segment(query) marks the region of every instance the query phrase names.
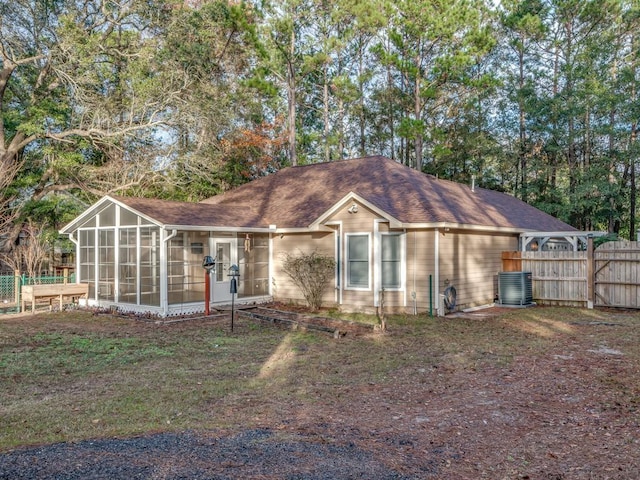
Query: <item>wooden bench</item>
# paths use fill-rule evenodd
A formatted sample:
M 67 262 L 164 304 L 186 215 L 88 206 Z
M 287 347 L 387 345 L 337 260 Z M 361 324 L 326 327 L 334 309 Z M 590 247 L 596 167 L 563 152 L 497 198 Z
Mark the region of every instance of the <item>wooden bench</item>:
M 60 310 L 62 310 L 64 297 L 72 297 L 72 302 L 83 296 L 87 299 L 88 293 L 88 284 L 41 284 L 37 285 L 24 285 L 21 289 L 21 300 L 22 310 L 24 313 L 26 302 L 31 302 L 32 314 L 35 310 L 36 299 L 41 298 L 50 298 L 50 311 L 52 308 L 51 300 L 58 297 L 59 301 Z

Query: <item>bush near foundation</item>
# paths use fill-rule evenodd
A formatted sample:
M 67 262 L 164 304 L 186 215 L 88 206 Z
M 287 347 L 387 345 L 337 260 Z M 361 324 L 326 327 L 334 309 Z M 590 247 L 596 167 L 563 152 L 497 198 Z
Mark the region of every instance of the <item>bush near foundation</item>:
M 317 310 L 321 307 L 323 295 L 332 279 L 335 275 L 336 262 L 332 257 L 315 252 L 308 253 L 300 253 L 296 254 L 286 253 L 283 264 L 283 269 L 292 280 L 301 290 L 306 301 L 311 309 Z

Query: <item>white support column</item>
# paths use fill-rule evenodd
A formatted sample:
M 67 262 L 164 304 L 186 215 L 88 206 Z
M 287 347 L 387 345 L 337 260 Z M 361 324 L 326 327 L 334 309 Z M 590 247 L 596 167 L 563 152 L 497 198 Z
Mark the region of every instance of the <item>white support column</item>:
M 380 249 L 381 237 L 379 231 L 379 224 L 382 220 L 378 219 L 374 219 L 373 222 L 372 255 L 373 277 L 373 299 L 375 308 L 379 306 L 379 292 L 381 287 L 380 258 Z
M 433 299 L 436 305 L 437 315 L 444 313 L 439 311 L 440 306 L 439 297 L 439 279 L 440 275 L 439 268 L 439 229 L 435 227 L 434 234 L 434 272 Z
M 160 305 L 162 316 L 166 316 L 169 310 L 168 299 L 168 255 L 169 241 L 177 235 L 177 230 L 172 230 L 171 234 L 167 235 L 167 231 L 161 228 L 160 231 Z
M 120 302 L 120 290 L 119 286 L 120 278 L 119 280 L 120 266 L 120 234 L 119 236 L 120 230 L 119 226 L 120 224 L 120 211 L 121 207 L 117 204 L 115 207 L 114 236 L 114 261 L 113 300 L 116 304 Z
M 141 305 L 141 284 L 142 286 L 141 277 L 141 264 L 140 260 L 141 254 L 141 230 L 139 224 L 136 227 L 136 305 Z

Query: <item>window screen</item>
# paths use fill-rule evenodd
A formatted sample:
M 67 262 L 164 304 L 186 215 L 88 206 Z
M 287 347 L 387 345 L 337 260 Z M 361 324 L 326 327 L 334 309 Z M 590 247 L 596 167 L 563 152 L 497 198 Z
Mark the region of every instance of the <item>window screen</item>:
M 382 235 L 381 240 L 381 282 L 383 288 L 401 288 L 401 239 L 400 235 Z
M 369 235 L 349 235 L 347 238 L 347 263 L 348 267 L 347 274 L 347 286 L 358 288 L 369 288 Z

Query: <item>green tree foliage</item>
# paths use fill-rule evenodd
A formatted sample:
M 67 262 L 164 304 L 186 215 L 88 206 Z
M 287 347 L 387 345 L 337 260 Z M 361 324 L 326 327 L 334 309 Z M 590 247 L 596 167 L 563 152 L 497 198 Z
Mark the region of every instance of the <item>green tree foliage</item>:
M 0 235 L 11 244 L 29 217 L 56 228 L 99 196 L 109 193 L 200 200 L 285 166 L 382 153 L 430 174 L 508 191 L 580 228 L 606 230 L 631 238 L 637 228 L 638 106 L 640 7 L 637 0 L 356 0 L 288 0 L 280 2 L 213 0 L 85 0 L 0 0 Z
M 248 4 L 222 1 L 208 1 L 194 7 L 183 7 L 173 14 L 162 33 L 164 40 L 161 58 L 183 82 L 185 87 L 181 93 L 180 102 L 171 113 L 171 139 L 173 150 L 168 159 L 169 176 L 159 196 L 195 201 L 211 196 L 263 174 L 266 170 L 264 156 L 269 154 L 270 162 L 279 165 L 283 160 L 281 150 L 277 146 L 283 130 L 281 119 L 262 99 L 268 96 L 254 68 L 265 51 L 257 36 L 256 23 L 259 13 Z M 246 146 L 254 141 L 251 150 Z
M 147 34 L 154 9 L 137 2 L 104 3 L 100 1 L 76 2 L 61 0 L 18 0 L 2 3 L 0 31 L 0 112 L 3 121 L 0 130 L 0 166 L 9 174 L 3 181 L 2 207 L 5 215 L 17 219 L 5 236 L 5 248 L 12 248 L 28 210 L 21 210 L 25 203 L 44 200 L 53 195 L 69 194 L 90 200 L 97 195 L 117 191 L 124 192 L 147 181 L 153 174 L 154 136 L 167 120 L 168 109 L 180 87 L 159 66 L 157 55 L 158 39 Z

